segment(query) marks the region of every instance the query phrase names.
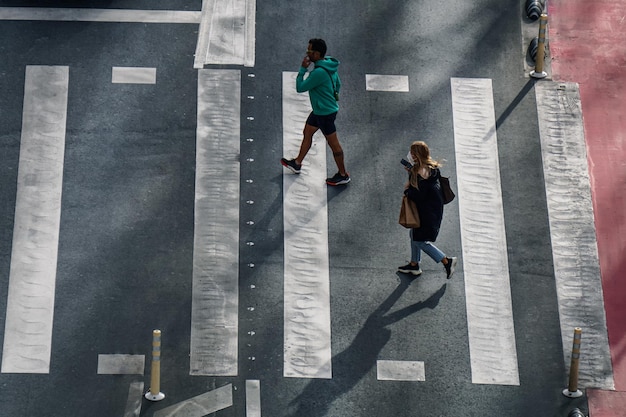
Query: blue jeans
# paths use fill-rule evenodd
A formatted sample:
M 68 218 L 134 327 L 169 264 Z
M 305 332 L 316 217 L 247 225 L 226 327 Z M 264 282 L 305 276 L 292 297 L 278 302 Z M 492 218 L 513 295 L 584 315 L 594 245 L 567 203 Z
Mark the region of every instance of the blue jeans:
M 445 254 L 433 244 L 428 241 L 417 241 L 413 240 L 413 229 L 410 230 L 411 248 L 411 261 L 419 263 L 421 260 L 421 251 L 423 251 L 434 260 L 438 263 L 442 261 L 445 256 Z

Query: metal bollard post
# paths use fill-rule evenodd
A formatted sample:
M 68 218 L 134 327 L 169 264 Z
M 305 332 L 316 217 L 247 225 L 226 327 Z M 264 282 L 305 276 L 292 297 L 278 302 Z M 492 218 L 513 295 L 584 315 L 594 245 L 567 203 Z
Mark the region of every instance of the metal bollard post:
M 581 410 L 578 408 L 574 408 L 573 411 L 572 409 L 568 415 L 568 417 L 585 417 Z
M 159 401 L 165 398 L 165 394 L 160 391 L 160 366 L 161 344 L 161 330 L 153 330 L 152 354 L 151 375 L 150 390 L 145 394 L 145 398 L 151 401 Z
M 580 351 L 582 332 L 581 328 L 578 327 L 574 329 L 574 333 L 573 346 L 572 350 L 570 371 L 568 388 L 563 391 L 563 395 L 572 398 L 577 398 L 583 396 L 582 392 L 578 388 L 578 379 L 579 363 Z
M 547 26 L 548 18 L 547 14 L 542 13 L 540 17 L 539 31 L 537 48 L 537 55 L 536 59 L 535 68 L 530 74 L 533 78 L 544 78 L 548 75 L 543 69 L 544 65 L 545 55 L 546 31 Z

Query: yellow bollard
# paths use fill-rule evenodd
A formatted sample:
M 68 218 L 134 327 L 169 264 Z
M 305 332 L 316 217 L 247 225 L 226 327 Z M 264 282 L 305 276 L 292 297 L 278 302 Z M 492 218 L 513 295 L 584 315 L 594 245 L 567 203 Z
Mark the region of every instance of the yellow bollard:
M 568 387 L 563 391 L 563 395 L 572 398 L 577 398 L 583 396 L 582 392 L 578 388 L 578 378 L 579 366 L 580 350 L 582 333 L 582 329 L 577 326 L 574 330 L 574 335 L 569 379 L 569 383 Z
M 160 391 L 160 369 L 161 347 L 161 330 L 153 330 L 152 355 L 150 390 L 145 394 L 145 398 L 151 401 L 159 401 L 165 398 L 165 394 Z
M 537 53 L 535 61 L 535 69 L 531 71 L 530 75 L 535 78 L 544 78 L 548 75 L 543 69 L 544 65 L 545 55 L 546 31 L 547 26 L 548 18 L 547 14 L 542 13 L 539 19 L 539 31 L 537 48 Z

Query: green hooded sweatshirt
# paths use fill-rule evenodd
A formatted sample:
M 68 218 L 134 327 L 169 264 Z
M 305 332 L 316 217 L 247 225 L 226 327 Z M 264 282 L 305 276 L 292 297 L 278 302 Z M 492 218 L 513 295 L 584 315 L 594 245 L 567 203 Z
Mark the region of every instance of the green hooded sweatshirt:
M 339 107 L 334 95 L 333 83 L 338 94 L 340 90 L 341 83 L 337 72 L 339 61 L 334 58 L 328 56 L 315 62 L 315 68 L 311 71 L 306 79 L 303 78 L 307 71 L 307 68 L 301 66 L 296 79 L 296 91 L 300 93 L 308 91 L 311 104 L 313 110 L 313 114 L 321 116 L 329 115 L 338 111 Z

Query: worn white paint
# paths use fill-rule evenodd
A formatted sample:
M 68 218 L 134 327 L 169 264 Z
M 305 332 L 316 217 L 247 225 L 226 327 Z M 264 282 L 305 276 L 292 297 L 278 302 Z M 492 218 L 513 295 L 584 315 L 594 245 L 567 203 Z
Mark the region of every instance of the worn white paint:
M 201 11 L 145 10 L 119 9 L 64 8 L 10 7 L 0 7 L 0 20 L 50 21 L 79 21 L 102 22 L 110 22 L 159 23 L 183 23 L 200 24 Z
M 563 83 L 541 82 L 535 86 L 548 212 L 565 363 L 566 368 L 570 367 L 574 328 L 582 327 L 582 352 L 579 363 L 579 387 L 589 388 L 614 389 L 613 373 L 607 333 L 601 277 L 594 223 L 594 218 L 579 90 L 576 83 Z
M 407 75 L 386 75 L 366 74 L 366 91 L 377 91 L 400 92 L 409 92 L 409 80 Z
M 154 413 L 154 417 L 203 417 L 229 407 L 233 405 L 232 388 L 232 383 L 181 402 L 175 404 Z
M 330 296 L 328 241 L 328 224 L 326 179 L 326 141 L 319 132 L 314 139 L 314 143 L 303 164 L 301 174 L 297 175 L 285 170 L 283 176 L 284 248 L 284 377 L 319 378 L 332 378 L 331 359 Z M 302 130 L 310 110 L 308 94 L 298 94 L 295 90 L 296 72 L 283 72 L 283 154 L 288 158 L 297 155 L 302 136 Z
M 420 361 L 404 361 L 382 360 L 377 360 L 377 380 L 410 381 L 425 381 L 425 369 L 424 362 Z
M 112 83 L 137 84 L 156 84 L 156 68 L 146 67 L 112 67 Z
M 463 254 L 463 268 L 465 283 L 471 370 L 473 383 L 488 384 L 519 385 L 519 378 L 511 297 L 506 240 L 504 221 L 492 87 L 491 79 L 473 79 L 451 78 L 454 134 L 458 189 L 458 198 Z
M 255 60 L 255 28 L 256 0 L 202 0 L 202 16 L 200 24 L 199 33 L 194 62 L 194 68 L 202 68 L 206 64 L 227 64 L 242 65 L 253 68 Z
M 2 373 L 49 373 L 52 334 L 62 190 L 69 77 L 69 68 L 65 66 L 27 66 L 25 78 L 22 127 L 17 185 L 16 203 L 2 362 Z
M 115 354 L 98 354 L 98 361 L 97 374 L 134 374 L 143 375 L 145 368 L 145 355 Z
M 246 417 L 261 417 L 261 408 L 260 385 L 260 380 L 246 380 Z
M 198 74 L 198 88 L 195 195 L 191 334 L 190 375 L 237 376 L 238 344 L 239 208 L 240 188 L 240 121 L 241 75 L 239 70 L 200 70 Z
M 124 414 L 124 417 L 139 417 L 141 413 L 141 408 L 144 397 L 144 382 L 131 382 L 129 389 L 127 402 Z

